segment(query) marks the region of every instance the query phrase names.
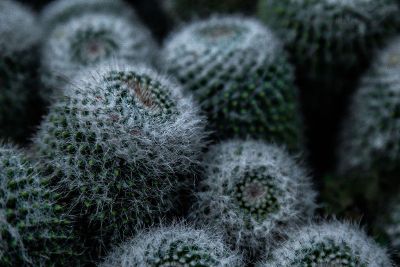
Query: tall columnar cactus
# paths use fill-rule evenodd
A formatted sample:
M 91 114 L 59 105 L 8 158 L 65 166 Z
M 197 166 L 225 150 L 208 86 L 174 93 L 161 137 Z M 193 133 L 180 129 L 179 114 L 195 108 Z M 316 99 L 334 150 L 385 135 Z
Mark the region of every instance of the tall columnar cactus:
M 342 143 L 339 149 L 339 171 L 343 174 L 353 173 L 362 177 L 366 175 L 376 175 L 380 176 L 395 172 L 399 173 L 398 164 L 400 156 L 400 120 L 400 39 L 396 38 L 381 52 L 370 70 L 363 79 L 360 86 L 353 99 L 349 117 L 344 125 L 341 139 Z
M 203 230 L 195 229 L 191 227 L 182 225 L 175 225 L 170 227 L 162 227 L 146 232 L 141 232 L 133 239 L 127 242 L 117 249 L 107 257 L 106 261 L 99 266 L 102 267 L 134 267 L 139 266 L 143 267 L 162 266 L 187 266 L 210 267 L 220 267 L 225 266 L 236 267 L 243 266 L 240 256 L 229 250 L 217 234 Z
M 37 166 L 29 163 L 24 154 L 16 148 L 9 145 L 0 144 L 0 266 L 6 267 L 23 266 L 69 266 L 77 261 L 83 251 L 75 250 L 79 247 L 72 246 L 74 239 L 70 218 L 64 214 L 62 208 L 54 203 L 56 196 L 53 192 L 47 189 L 44 183 L 36 171 Z
M 291 233 L 288 240 L 279 248 L 273 252 L 273 261 L 267 261 L 258 265 L 259 267 L 276 266 L 290 266 L 297 267 L 304 266 L 308 267 L 317 266 L 337 266 L 346 267 L 348 266 L 369 267 L 393 266 L 390 259 L 385 250 L 381 248 L 361 230 L 351 224 L 338 222 L 325 222 L 318 224 L 312 224 L 301 228 Z
M 193 173 L 205 142 L 204 121 L 190 97 L 183 97 L 179 86 L 170 82 L 150 69 L 128 65 L 114 66 L 107 64 L 102 64 L 85 72 L 64 89 L 64 98 L 52 106 L 35 139 L 35 148 L 49 167 L 48 174 L 66 200 L 81 217 L 87 217 L 91 223 L 90 230 L 98 231 L 97 236 L 106 246 L 109 238 L 118 240 L 145 223 L 150 223 L 169 211 L 173 203 L 173 192 L 180 188 L 176 178 Z
M 86 14 L 60 25 L 52 31 L 45 44 L 42 50 L 42 64 L 43 70 L 42 79 L 47 88 L 42 91 L 44 99 L 48 100 L 52 93 L 57 89 L 58 90 L 78 72 L 83 68 L 94 65 L 102 61 L 122 59 L 133 62 L 145 62 L 152 63 L 155 53 L 157 49 L 149 31 L 142 25 L 138 22 L 132 23 L 125 18 L 116 15 L 104 14 Z
M 47 5 L 43 10 L 41 14 L 41 22 L 46 30 L 50 31 L 60 24 L 63 24 L 70 20 L 76 19 L 76 18 L 88 13 L 95 14 L 112 14 L 120 16 L 125 17 L 133 21 L 137 21 L 137 17 L 135 11 L 131 8 L 122 0 L 56 0 Z
M 197 200 L 189 216 L 198 224 L 210 224 L 223 232 L 228 243 L 235 247 L 239 247 L 255 254 L 263 251 L 265 247 L 273 244 L 277 237 L 285 233 L 280 231 L 308 219 L 313 213 L 315 206 L 314 198 L 316 194 L 311 187 L 309 178 L 304 169 L 281 148 L 261 142 L 232 140 L 222 143 L 211 148 L 205 158 L 205 179 L 202 184 L 203 189 L 196 194 Z
M 331 78 L 330 71 L 341 72 L 345 69 L 352 69 L 371 56 L 371 52 L 389 35 L 394 32 L 399 23 L 398 14 L 400 10 L 395 0 L 265 0 L 259 0 L 259 16 L 281 36 L 290 52 L 293 59 L 297 66 L 312 77 L 318 79 Z
M 18 141 L 23 139 L 32 122 L 29 120 L 28 113 L 30 102 L 35 92 L 37 61 L 36 47 L 39 41 L 40 35 L 40 29 L 37 24 L 35 15 L 31 11 L 17 3 L 9 0 L 0 1 L 0 136 L 4 138 L 12 138 Z
M 251 11 L 255 5 L 256 1 L 254 0 L 227 0 L 223 1 L 219 0 L 199 0 L 195 1 L 179 0 L 159 0 L 164 9 L 171 18 L 177 20 L 188 20 L 199 17 L 206 17 L 214 13 L 233 13 L 238 12 Z
M 162 53 L 162 57 L 166 64 L 167 71 L 178 79 L 186 89 L 193 91 L 202 106 L 203 110 L 207 112 L 212 128 L 220 138 L 239 137 L 249 136 L 285 144 L 291 149 L 299 148 L 301 141 L 301 129 L 298 111 L 297 94 L 293 79 L 293 73 L 279 42 L 271 32 L 256 21 L 232 16 L 234 17 L 215 17 L 208 20 L 193 23 L 174 35 L 168 40 Z

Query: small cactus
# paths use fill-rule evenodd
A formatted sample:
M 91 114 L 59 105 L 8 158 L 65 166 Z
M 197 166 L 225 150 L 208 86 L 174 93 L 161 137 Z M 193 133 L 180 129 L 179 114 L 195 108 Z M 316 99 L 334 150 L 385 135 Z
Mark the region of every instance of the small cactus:
M 141 232 L 133 239 L 127 242 L 117 249 L 107 257 L 106 261 L 99 266 L 102 267 L 127 267 L 176 266 L 218 267 L 236 267 L 243 266 L 240 256 L 229 250 L 217 234 L 203 230 L 199 230 L 188 226 L 180 225 L 174 225 L 170 227 L 162 227 L 146 232 Z
M 32 127 L 32 119 L 29 115 L 29 107 L 36 91 L 37 47 L 41 35 L 41 31 L 37 23 L 35 15 L 28 9 L 14 1 L 5 0 L 0 2 L 0 137 L 7 139 L 12 139 L 19 142 L 24 140 L 30 127 Z
M 283 234 L 281 231 L 283 226 L 288 227 L 306 220 L 312 215 L 315 208 L 315 193 L 311 187 L 309 178 L 303 168 L 282 149 L 274 145 L 269 145 L 262 142 L 231 140 L 212 147 L 205 157 L 205 178 L 202 184 L 202 191 L 196 194 L 197 200 L 189 217 L 198 224 L 209 224 L 224 232 L 225 238 L 229 244 L 255 254 L 263 251 L 266 246 L 275 242 L 275 238 Z
M 303 266 L 309 267 L 316 266 L 338 266 L 345 267 L 349 266 L 366 267 L 374 267 L 393 266 L 390 259 L 385 250 L 379 247 L 371 238 L 367 237 L 365 233 L 356 227 L 348 223 L 334 222 L 327 222 L 305 226 L 291 233 L 288 239 L 282 246 L 274 251 L 272 255 L 273 260 L 259 264 L 258 267 L 277 266 L 281 267 L 288 266 L 298 267 Z
M 339 172 L 343 174 L 355 174 L 360 177 L 367 175 L 376 175 L 381 176 L 392 172 L 397 173 L 400 156 L 400 145 L 398 141 L 400 137 L 400 80 L 399 76 L 400 70 L 400 38 L 396 38 L 381 52 L 375 61 L 371 69 L 362 80 L 360 87 L 354 96 L 351 106 L 349 118 L 344 124 L 339 152 Z
M 47 5 L 43 10 L 41 14 L 41 22 L 46 30 L 50 31 L 57 26 L 66 22 L 77 18 L 85 14 L 112 14 L 127 18 L 133 21 L 137 21 L 137 16 L 134 10 L 122 0 L 56 0 Z
M 112 59 L 116 60 L 121 59 L 134 62 L 152 62 L 157 47 L 151 36 L 150 32 L 142 25 L 139 22 L 133 23 L 123 17 L 107 14 L 86 14 L 60 25 L 53 30 L 47 39 L 42 50 L 42 79 L 46 87 L 42 92 L 43 98 L 49 101 L 55 90 L 59 91 L 62 86 L 73 78 L 75 74 L 84 68 L 95 65 L 100 62 Z
M 169 38 L 162 53 L 162 57 L 166 65 L 167 71 L 174 76 L 183 84 L 185 88 L 193 92 L 208 116 L 212 130 L 215 130 L 218 138 L 243 137 L 249 136 L 285 144 L 292 150 L 298 149 L 301 145 L 301 121 L 298 110 L 297 93 L 293 80 L 293 73 L 279 42 L 271 32 L 255 20 L 232 16 L 230 17 L 216 17 L 191 24 Z
M 37 166 L 29 162 L 23 152 L 16 148 L 9 145 L 0 144 L 0 266 L 4 267 L 23 266 L 69 266 L 77 260 L 82 252 L 72 246 L 74 239 L 70 218 L 62 213 L 62 208 L 55 204 L 56 195 L 45 187 L 44 182 L 35 170 Z
M 193 173 L 204 145 L 204 122 L 191 98 L 182 96 L 180 87 L 148 68 L 127 65 L 115 66 L 105 63 L 84 72 L 65 88 L 63 98 L 52 106 L 35 139 L 35 149 L 46 165 L 51 167 L 47 172 L 70 204 L 81 217 L 88 217 L 91 229 L 98 229 L 97 238 L 108 246 L 108 238 L 119 240 L 141 225 L 157 220 L 172 207 L 173 192 L 178 189 L 177 177 Z

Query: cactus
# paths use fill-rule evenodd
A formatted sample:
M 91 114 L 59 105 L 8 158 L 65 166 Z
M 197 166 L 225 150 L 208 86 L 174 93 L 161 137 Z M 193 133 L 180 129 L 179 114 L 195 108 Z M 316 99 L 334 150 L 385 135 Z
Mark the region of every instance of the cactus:
M 179 188 L 177 177 L 188 175 L 194 171 L 205 141 L 204 121 L 190 97 L 183 97 L 179 86 L 170 82 L 150 69 L 122 64 L 118 66 L 103 63 L 82 73 L 72 84 L 65 87 L 63 99 L 53 105 L 43 123 L 35 140 L 34 146 L 38 154 L 49 167 L 47 172 L 78 215 L 89 219 L 91 230 L 98 230 L 97 238 L 106 245 L 110 245 L 107 239 L 118 240 L 146 223 L 150 223 L 169 211 L 172 206 L 173 192 Z
M 292 150 L 298 149 L 301 145 L 301 120 L 298 113 L 297 93 L 293 81 L 292 68 L 287 62 L 279 42 L 270 31 L 254 20 L 234 17 L 215 17 L 208 20 L 193 23 L 171 37 L 165 46 L 162 55 L 167 71 L 178 79 L 186 89 L 193 91 L 210 121 L 211 129 L 216 131 L 216 138 L 245 137 L 250 136 L 254 138 L 267 140 L 285 144 Z
M 269 145 L 260 141 L 249 141 L 230 140 L 215 146 L 205 155 L 205 178 L 202 184 L 202 190 L 196 194 L 197 200 L 189 217 L 197 224 L 209 224 L 224 232 L 225 240 L 236 248 L 244 249 L 251 254 L 256 255 L 266 247 L 272 245 L 281 234 L 282 226 L 290 227 L 307 219 L 312 215 L 315 208 L 315 193 L 311 187 L 309 178 L 303 168 L 282 149 L 274 145 Z
M 7 139 L 12 139 L 19 142 L 25 138 L 32 124 L 33 119 L 29 117 L 29 110 L 31 102 L 35 94 L 36 75 L 37 63 L 36 47 L 39 41 L 41 31 L 37 24 L 35 15 L 28 9 L 18 3 L 11 1 L 5 0 L 0 2 L 0 137 Z
M 332 72 L 355 69 L 359 64 L 369 58 L 371 53 L 381 44 L 385 38 L 394 32 L 399 23 L 397 16 L 400 10 L 395 0 L 317 0 L 259 0 L 259 16 L 269 25 L 278 32 L 291 54 L 293 60 L 300 69 L 304 70 L 304 74 L 309 74 L 312 78 L 332 80 Z
M 388 238 L 391 247 L 397 251 L 400 247 L 400 204 L 398 196 L 389 206 L 389 208 L 385 217 L 383 221 L 380 221 L 381 225 L 379 225 Z M 398 252 L 396 256 L 399 256 Z
M 36 166 L 28 161 L 22 151 L 10 145 L 0 144 L 0 266 L 71 266 L 83 251 L 79 251 L 73 244 L 74 239 L 70 217 L 62 213 L 62 207 L 53 203 L 57 197 L 53 192 L 47 189 L 44 181 L 35 170 Z
M 53 30 L 50 36 L 45 43 L 42 53 L 42 65 L 43 69 L 42 78 L 43 82 L 47 87 L 41 91 L 43 98 L 49 101 L 53 96 L 54 92 L 60 91 L 63 85 L 72 79 L 77 72 L 86 67 L 95 65 L 100 62 L 112 59 L 116 60 L 121 59 L 134 62 L 152 62 L 156 50 L 156 45 L 152 38 L 150 33 L 144 26 L 139 23 L 132 23 L 126 18 L 108 14 L 87 14 L 59 26 Z
M 99 267 L 111 267 L 116 266 L 120 267 L 149 266 L 187 266 L 210 267 L 219 267 L 226 266 L 237 267 L 242 266 L 241 257 L 228 249 L 219 236 L 206 230 L 198 229 L 183 225 L 175 225 L 168 227 L 162 227 L 154 229 L 148 232 L 141 232 L 136 237 L 114 250 Z
M 400 60 L 400 38 L 396 38 L 381 52 L 370 70 L 362 80 L 360 87 L 354 96 L 352 102 L 349 117 L 344 125 L 341 139 L 342 143 L 339 149 L 339 172 L 345 174 L 353 173 L 358 176 L 371 175 L 377 174 L 378 176 L 395 171 L 398 165 L 400 157 L 400 145 L 398 141 L 400 137 L 400 88 L 399 84 Z
M 273 252 L 272 262 L 267 261 L 258 265 L 258 267 L 269 266 L 305 266 L 309 267 L 314 266 L 340 266 L 344 267 L 349 266 L 369 267 L 388 266 L 393 266 L 385 250 L 381 248 L 361 230 L 351 224 L 334 221 L 332 222 L 326 222 L 305 226 L 291 233 L 288 240 L 279 248 Z
M 176 0 L 160 0 L 160 3 L 168 15 L 173 19 L 177 21 L 184 20 L 189 20 L 199 16 L 202 17 L 206 17 L 213 13 L 231 13 L 247 11 L 251 11 L 256 2 L 255 0 L 248 0 L 244 1 L 240 0 L 227 0 L 223 1 L 217 0 L 200 0 L 196 1 Z
M 91 13 L 92 14 L 112 14 L 127 18 L 133 21 L 138 21 L 137 16 L 134 10 L 127 5 L 123 0 L 57 0 L 47 5 L 43 10 L 41 14 L 41 22 L 46 30 L 50 31 L 60 24 L 64 24 L 68 21 L 75 19 L 85 14 Z

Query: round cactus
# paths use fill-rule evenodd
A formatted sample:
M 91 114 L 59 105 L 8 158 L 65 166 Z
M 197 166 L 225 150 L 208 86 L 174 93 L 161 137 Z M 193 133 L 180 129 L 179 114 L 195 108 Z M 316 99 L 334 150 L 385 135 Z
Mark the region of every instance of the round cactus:
M 49 167 L 48 173 L 59 188 L 60 192 L 82 217 L 88 217 L 92 225 L 91 229 L 100 229 L 96 236 L 107 245 L 106 238 L 111 237 L 117 240 L 143 224 L 156 220 L 170 209 L 172 205 L 173 192 L 178 189 L 177 177 L 192 174 L 204 145 L 205 134 L 203 117 L 199 116 L 196 106 L 190 98 L 182 96 L 180 87 L 147 68 L 126 65 L 112 66 L 106 63 L 84 72 L 65 88 L 63 99 L 52 106 L 35 139 L 35 148 Z
M 344 174 L 354 173 L 358 176 L 388 173 L 395 171 L 398 167 L 398 163 L 400 159 L 400 145 L 398 141 L 400 138 L 400 88 L 399 84 L 400 80 L 399 76 L 400 70 L 400 39 L 396 38 L 380 54 L 374 63 L 371 70 L 366 74 L 361 83 L 360 87 L 354 96 L 350 111 L 350 115 L 343 127 L 342 139 L 342 144 L 339 150 L 339 171 Z
M 183 266 L 216 267 L 229 266 L 236 267 L 243 266 L 240 256 L 229 250 L 222 241 L 219 236 L 204 230 L 195 229 L 188 226 L 180 225 L 176 225 L 169 227 L 162 227 L 146 232 L 141 232 L 133 239 L 127 242 L 117 249 L 107 257 L 106 261 L 99 266 L 102 267 L 112 267 L 116 266 L 121 267 L 148 266 Z
M 277 237 L 281 236 L 282 226 L 288 227 L 306 220 L 312 215 L 316 205 L 314 199 L 316 194 L 311 187 L 310 180 L 304 169 L 281 148 L 258 141 L 247 141 L 231 140 L 212 147 L 205 158 L 205 179 L 202 183 L 203 190 L 197 193 L 197 200 L 189 216 L 198 224 L 209 224 L 224 232 L 225 238 L 229 244 L 255 254 L 262 251 L 265 246 L 273 244 Z
M 36 48 L 38 44 L 41 33 L 36 21 L 35 15 L 29 10 L 15 2 L 6 0 L 0 2 L 0 136 L 4 138 L 11 138 L 19 142 L 24 138 L 32 123 L 29 117 L 29 111 L 30 103 L 36 93 L 35 89 L 36 80 L 37 58 Z
M 193 23 L 171 37 L 166 44 L 162 54 L 168 72 L 173 75 L 184 85 L 185 89 L 193 91 L 203 109 L 208 115 L 212 129 L 216 131 L 217 138 L 244 137 L 251 136 L 252 138 L 263 139 L 285 144 L 291 149 L 298 149 L 301 145 L 301 119 L 299 118 L 297 92 L 293 82 L 292 68 L 288 63 L 279 42 L 270 31 L 256 21 L 239 17 L 215 17 L 208 20 Z
M 104 14 L 113 14 L 117 15 L 121 17 L 125 17 L 133 21 L 137 21 L 137 17 L 133 9 L 128 6 L 123 0 L 58 0 L 52 2 L 46 6 L 43 10 L 41 14 L 41 21 L 43 25 L 48 31 L 51 30 L 58 25 L 81 16 L 81 15 L 89 13 Z
M 72 246 L 74 238 L 70 218 L 62 213 L 62 207 L 55 204 L 56 195 L 44 187 L 44 182 L 35 170 L 36 166 L 28 161 L 21 151 L 9 145 L 0 144 L 0 266 L 68 266 L 76 261 L 82 252 Z
M 172 19 L 179 20 L 187 20 L 191 19 L 195 17 L 206 17 L 215 12 L 220 13 L 232 13 L 237 12 L 250 11 L 257 1 L 253 0 L 227 0 L 223 1 L 217 0 L 199 0 L 195 1 L 179 0 L 160 0 L 161 4 L 166 12 L 169 14 Z
M 95 65 L 100 62 L 112 59 L 116 60 L 121 59 L 134 62 L 152 62 L 156 50 L 156 45 L 147 29 L 139 23 L 132 23 L 123 17 L 107 14 L 87 14 L 58 26 L 53 30 L 46 42 L 42 51 L 42 64 L 43 70 L 42 79 L 47 88 L 42 91 L 44 99 L 49 100 L 49 98 L 55 90 L 60 88 L 78 72 L 83 68 Z
M 352 70 L 356 67 L 363 66 L 362 62 L 370 58 L 371 52 L 380 45 L 387 36 L 395 32 L 396 28 L 399 24 L 397 18 L 400 10 L 395 0 L 283 0 L 259 0 L 259 16 L 279 34 L 290 52 L 293 60 L 304 75 L 320 80 L 332 80 L 332 73 L 342 72 L 346 70 Z
M 304 266 L 308 267 L 317 266 L 339 266 L 343 267 L 352 266 L 368 267 L 393 266 L 385 250 L 381 248 L 363 232 L 351 224 L 338 222 L 327 222 L 305 226 L 291 233 L 288 240 L 279 248 L 273 252 L 273 261 L 260 264 L 257 266 Z

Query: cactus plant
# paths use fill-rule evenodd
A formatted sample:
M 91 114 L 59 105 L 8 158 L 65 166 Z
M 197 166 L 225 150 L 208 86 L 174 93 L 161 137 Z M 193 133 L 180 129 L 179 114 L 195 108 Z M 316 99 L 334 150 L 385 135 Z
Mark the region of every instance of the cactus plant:
M 0 2 L 0 137 L 7 139 L 12 139 L 15 141 L 23 141 L 29 129 L 32 125 L 32 121 L 28 114 L 31 102 L 35 94 L 37 60 L 36 47 L 39 41 L 41 31 L 37 24 L 35 15 L 30 10 L 16 2 L 6 0 Z
M 138 22 L 133 24 L 126 18 L 108 14 L 86 14 L 60 25 L 53 30 L 45 43 L 42 53 L 42 79 L 46 87 L 42 92 L 43 98 L 49 101 L 55 91 L 59 91 L 65 83 L 71 80 L 75 74 L 83 68 L 95 65 L 100 62 L 112 59 L 116 60 L 120 59 L 129 60 L 133 62 L 152 62 L 156 50 L 156 45 L 151 36 L 150 32 L 142 25 Z
M 63 98 L 52 106 L 35 139 L 34 147 L 42 161 L 49 167 L 47 173 L 79 216 L 88 218 L 92 230 L 98 230 L 97 239 L 109 246 L 108 238 L 118 240 L 123 238 L 138 227 L 156 220 L 170 209 L 172 205 L 173 192 L 179 188 L 177 177 L 188 175 L 194 172 L 205 139 L 204 122 L 191 98 L 182 96 L 180 87 L 150 69 L 123 64 L 119 66 L 107 63 L 103 63 L 84 72 L 65 88 Z
M 206 17 L 213 13 L 233 13 L 238 12 L 251 11 L 256 2 L 255 0 L 248 0 L 244 1 L 240 0 L 227 0 L 223 1 L 217 0 L 200 0 L 196 1 L 176 0 L 161 0 L 160 3 L 168 15 L 173 19 L 177 21 L 182 20 L 189 20 L 195 17 Z
M 383 221 L 379 222 L 382 224 L 380 226 L 386 235 L 390 243 L 391 247 L 397 251 L 400 247 L 400 204 L 398 196 L 389 206 L 387 213 Z M 398 252 L 396 256 L 399 256 Z
M 56 0 L 47 5 L 43 10 L 41 14 L 41 22 L 46 30 L 50 31 L 60 24 L 63 24 L 70 20 L 75 19 L 85 14 L 91 13 L 92 14 L 112 14 L 127 18 L 133 21 L 138 21 L 135 11 L 131 8 L 122 0 Z
M 55 204 L 56 195 L 45 186 L 45 182 L 36 171 L 37 167 L 28 161 L 23 152 L 10 145 L 0 144 L 0 266 L 65 266 L 75 263 L 83 251 L 77 250 L 78 246 L 74 246 L 71 218 L 67 215 L 63 214 L 61 206 Z
M 170 37 L 165 46 L 162 55 L 167 71 L 178 79 L 186 88 L 194 93 L 209 118 L 211 129 L 216 131 L 216 138 L 247 137 L 258 138 L 285 144 L 293 151 L 301 146 L 301 124 L 298 112 L 297 93 L 294 85 L 292 69 L 288 63 L 280 43 L 270 31 L 255 20 L 232 16 L 230 17 L 214 17 L 208 20 L 197 22 L 192 24 Z
M 198 229 L 183 225 L 174 225 L 169 227 L 161 227 L 157 229 L 152 229 L 148 232 L 141 232 L 133 239 L 127 242 L 117 249 L 107 257 L 106 261 L 99 266 L 102 267 L 130 267 L 141 266 L 145 267 L 156 266 L 187 266 L 210 267 L 219 267 L 226 266 L 237 267 L 242 266 L 241 257 L 228 249 L 219 236 L 206 230 Z
M 266 266 L 310 266 L 357 266 L 364 267 L 393 266 L 389 257 L 385 250 L 381 248 L 370 238 L 362 231 L 356 227 L 348 223 L 334 221 L 332 222 L 326 222 L 305 226 L 291 233 L 288 240 L 279 248 L 273 252 L 272 262 L 267 261 L 258 265 L 259 267 Z
M 232 140 L 213 146 L 205 157 L 205 178 L 202 184 L 202 190 L 196 194 L 197 200 L 189 217 L 197 224 L 210 224 L 223 232 L 227 242 L 233 246 L 243 249 L 252 254 L 257 254 L 263 251 L 266 246 L 273 244 L 280 235 L 283 226 L 287 227 L 302 222 L 312 215 L 315 208 L 315 193 L 311 187 L 309 178 L 304 169 L 281 148 L 258 141 L 249 141 Z

